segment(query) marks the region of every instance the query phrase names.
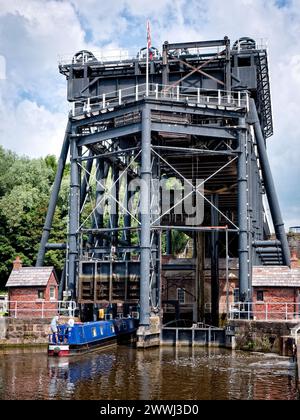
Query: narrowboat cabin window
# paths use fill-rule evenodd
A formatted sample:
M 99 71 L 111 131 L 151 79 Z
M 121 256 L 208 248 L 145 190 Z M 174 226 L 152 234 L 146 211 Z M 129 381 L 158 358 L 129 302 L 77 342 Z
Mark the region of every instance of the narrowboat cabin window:
M 96 327 L 93 327 L 92 330 L 92 336 L 95 337 L 97 336 L 97 332 Z
M 104 331 L 103 330 L 103 326 L 100 326 L 100 334 L 103 335 Z
M 114 325 L 111 324 L 110 327 L 111 332 L 114 333 L 115 332 Z

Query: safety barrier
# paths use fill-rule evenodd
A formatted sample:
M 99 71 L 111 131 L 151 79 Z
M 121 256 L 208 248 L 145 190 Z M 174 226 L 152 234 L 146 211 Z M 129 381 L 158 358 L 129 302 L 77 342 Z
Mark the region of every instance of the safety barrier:
M 76 302 L 72 301 L 58 301 L 54 300 L 48 301 L 43 300 L 27 301 L 16 301 L 4 300 L 0 302 L 0 312 L 2 315 L 14 318 L 27 318 L 31 317 L 38 318 L 46 318 L 58 315 L 74 317 L 76 308 Z
M 249 110 L 249 96 L 247 91 L 233 91 L 205 89 L 182 86 L 163 85 L 150 83 L 146 84 L 136 85 L 115 91 L 106 93 L 99 96 L 90 97 L 85 100 L 81 100 L 72 102 L 72 107 L 71 112 L 73 117 L 80 116 L 84 114 L 90 114 L 97 111 L 105 110 L 109 110 L 118 106 L 146 98 L 179 102 L 183 102 L 190 105 L 199 106 L 204 105 L 214 107 L 229 107 L 235 109 L 245 109 Z
M 292 302 L 261 302 L 257 301 L 255 302 L 242 302 L 231 304 L 229 306 L 229 319 L 257 320 L 258 321 L 295 321 L 300 320 L 300 302 L 296 303 Z

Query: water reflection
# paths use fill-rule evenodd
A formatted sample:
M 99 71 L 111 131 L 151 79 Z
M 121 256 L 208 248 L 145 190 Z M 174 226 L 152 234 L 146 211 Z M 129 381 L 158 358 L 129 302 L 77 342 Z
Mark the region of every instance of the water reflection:
M 121 346 L 86 355 L 67 358 L 48 358 L 46 353 L 40 350 L 15 350 L 0 352 L 0 399 L 147 399 L 169 399 L 173 400 L 192 399 L 299 399 L 295 373 L 295 367 L 289 359 L 270 354 L 248 353 L 238 351 L 234 352 L 223 349 L 205 348 L 165 348 L 140 351 L 130 347 Z

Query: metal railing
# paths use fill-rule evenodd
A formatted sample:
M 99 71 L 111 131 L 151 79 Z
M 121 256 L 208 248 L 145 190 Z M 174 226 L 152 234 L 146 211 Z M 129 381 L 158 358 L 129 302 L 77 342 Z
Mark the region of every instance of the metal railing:
M 142 49 L 136 48 L 125 49 L 119 48 L 113 49 L 106 49 L 88 52 L 84 52 L 78 56 L 78 53 L 76 54 L 67 53 L 67 54 L 58 55 L 58 64 L 61 65 L 77 64 L 82 65 L 94 61 L 99 63 L 112 62 L 120 62 L 130 60 L 134 60 L 145 61 L 146 57 Z M 153 50 L 154 58 L 158 58 L 162 55 L 156 50 L 157 49 Z
M 296 303 L 290 302 L 257 302 L 242 302 L 231 304 L 229 306 L 229 319 L 233 320 L 234 319 L 252 320 L 263 321 L 300 321 L 300 302 Z
M 9 301 L 11 300 L 0 301 L 0 312 L 2 316 L 6 316 L 14 318 L 22 318 L 35 317 L 46 318 L 58 315 L 73 317 L 75 316 L 76 305 L 76 301 L 63 301 L 49 300 L 51 301 L 41 300 L 38 299 L 33 301 Z
M 165 100 L 179 102 L 183 102 L 190 105 L 199 106 L 203 105 L 217 107 L 229 107 L 239 109 L 244 109 L 249 110 L 249 96 L 247 91 L 233 91 L 206 89 L 180 86 L 164 85 L 150 83 L 147 90 L 147 84 L 136 85 L 115 91 L 101 94 L 103 95 L 90 97 L 86 99 L 72 102 L 72 107 L 71 111 L 73 117 L 79 116 L 83 114 L 89 114 L 95 111 L 111 109 L 118 106 L 143 99 L 147 97 L 158 100 Z

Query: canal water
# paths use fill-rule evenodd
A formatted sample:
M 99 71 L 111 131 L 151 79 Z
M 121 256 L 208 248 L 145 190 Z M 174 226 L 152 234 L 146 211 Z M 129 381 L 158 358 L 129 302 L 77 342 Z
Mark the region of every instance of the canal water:
M 176 400 L 185 399 L 196 400 L 211 399 L 215 400 L 242 399 L 275 399 L 292 400 L 299 399 L 295 367 L 290 359 L 273 354 L 267 354 L 204 348 L 191 349 L 159 348 L 139 352 L 133 347 L 119 346 L 84 355 L 67 358 L 48 358 L 44 349 L 18 349 L 0 350 L 0 399 L 94 399 L 98 400 L 109 399 L 142 399 L 146 400 L 161 399 Z

